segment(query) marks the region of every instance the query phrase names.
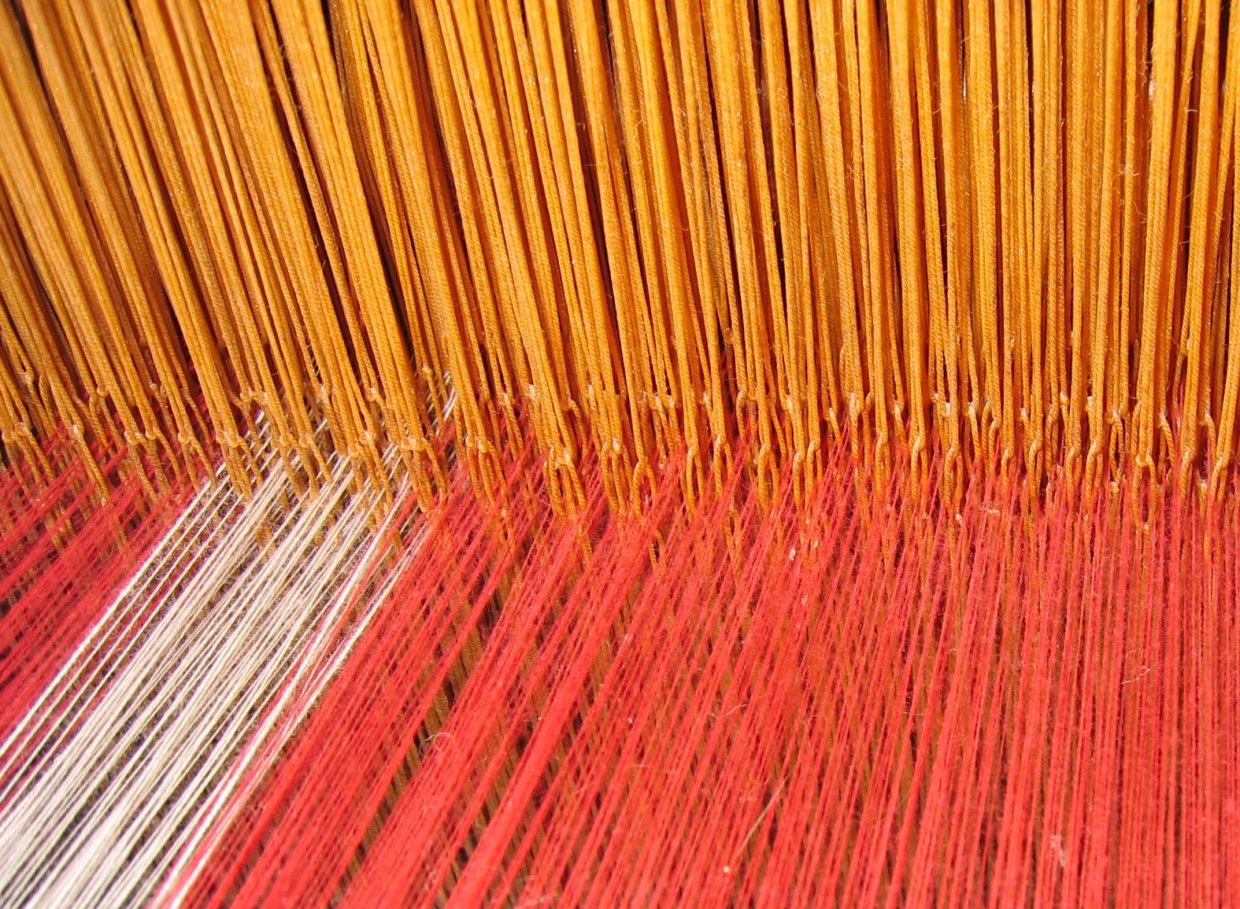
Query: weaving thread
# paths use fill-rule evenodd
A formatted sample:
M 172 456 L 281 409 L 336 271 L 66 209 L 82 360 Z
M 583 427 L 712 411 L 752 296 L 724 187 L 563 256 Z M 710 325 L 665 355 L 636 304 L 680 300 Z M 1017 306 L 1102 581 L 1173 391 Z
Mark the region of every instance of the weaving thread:
M 1236 442 L 1240 391 L 1239 23 L 1224 0 L 686 0 L 0 0 L 0 755 L 0 906 L 1240 906 L 1240 576 Z
M 83 445 L 110 432 L 101 412 L 117 419 L 134 458 L 172 459 L 177 470 L 209 464 L 203 439 L 219 444 L 233 481 L 246 493 L 258 473 L 247 430 L 260 412 L 282 463 L 312 485 L 329 471 L 313 427 L 328 422 L 328 449 L 385 489 L 381 452 L 394 445 L 425 504 L 446 481 L 436 438 L 453 421 L 458 449 L 485 493 L 499 482 L 495 460 L 507 434 L 528 427 L 540 445 L 557 508 L 580 507 L 582 452 L 601 458 L 612 507 L 638 505 L 658 465 L 683 448 L 687 489 L 717 488 L 736 437 L 757 438 L 748 466 L 767 495 L 791 472 L 802 490 L 822 471 L 824 446 L 846 436 L 878 481 L 900 462 L 924 477 L 934 456 L 951 497 L 976 461 L 1021 472 L 1035 491 L 1052 469 L 1089 482 L 1168 475 L 1221 492 L 1235 445 L 1240 376 L 1231 306 L 1237 46 L 1220 3 L 984 3 L 875 6 L 869 2 L 718 4 L 475 3 L 271 0 L 230 9 L 171 0 L 77 4 L 20 2 L 3 10 L 4 118 L 16 127 L 0 161 L 7 280 L 1 430 L 13 457 L 66 426 Z M 450 393 L 461 402 L 449 422 L 441 411 Z
M 292 510 L 280 508 L 290 491 L 287 479 L 276 476 L 243 505 L 223 476 L 206 485 L 100 618 L 45 691 L 73 694 L 36 702 L 0 749 L 1 802 L 0 843 L 8 854 L 39 854 L 41 861 L 11 868 L 0 881 L 0 900 L 15 903 L 103 903 L 145 899 L 196 824 L 204 823 L 204 803 L 227 797 L 230 782 L 246 769 L 236 752 L 252 735 L 262 739 L 256 724 L 266 710 L 277 711 L 334 650 L 331 632 L 354 602 L 373 548 L 387 539 L 382 533 L 367 544 L 374 496 L 349 496 L 349 479 L 345 473 Z

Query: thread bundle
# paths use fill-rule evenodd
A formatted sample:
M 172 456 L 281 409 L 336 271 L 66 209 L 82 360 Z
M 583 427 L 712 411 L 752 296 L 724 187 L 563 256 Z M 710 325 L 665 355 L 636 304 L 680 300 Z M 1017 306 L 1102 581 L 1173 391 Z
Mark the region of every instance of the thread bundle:
M 563 507 L 583 504 L 578 468 L 586 448 L 598 455 L 612 505 L 633 504 L 674 451 L 685 449 L 688 489 L 720 483 L 735 438 L 757 438 L 748 467 L 768 495 L 789 472 L 802 488 L 822 471 L 824 446 L 847 435 L 869 474 L 941 459 L 953 497 L 977 459 L 1019 469 L 1036 489 L 1049 469 L 1090 480 L 1169 474 L 1222 488 L 1235 443 L 1240 374 L 1232 304 L 1236 51 L 1220 2 L 927 4 L 815 3 L 443 3 L 257 2 L 238 8 L 147 0 L 130 4 L 20 3 L 3 11 L 4 119 L 14 125 L 0 161 L 4 263 L 3 434 L 12 457 L 66 426 L 82 445 L 121 432 L 140 476 L 161 460 L 210 471 L 202 440 L 217 442 L 234 482 L 245 492 L 258 474 L 249 430 L 261 413 L 276 451 L 302 484 L 324 477 L 332 451 L 384 486 L 381 452 L 393 444 L 425 499 L 446 480 L 433 438 L 455 422 L 457 450 L 484 490 L 497 488 L 497 455 L 510 433 L 533 432 Z
M 789 478 L 766 502 L 740 467 L 690 510 L 674 468 L 661 481 L 640 519 L 609 510 L 598 466 L 586 466 L 587 507 L 569 521 L 554 513 L 533 446 L 509 454 L 502 504 L 484 504 L 460 467 L 439 510 L 421 517 L 413 491 L 402 493 L 369 535 L 376 498 L 350 496 L 347 475 L 285 514 L 278 504 L 290 481 L 278 473 L 243 504 L 222 475 L 204 487 L 102 612 L 1 748 L 0 842 L 17 857 L 0 872 L 0 899 L 168 905 L 787 905 L 1231 904 L 1238 895 L 1234 871 L 1240 707 L 1236 698 L 1237 518 L 1234 499 L 1204 511 L 1167 490 L 1142 517 L 1126 493 L 1103 492 L 1083 502 L 1065 482 L 1036 504 L 1004 480 L 970 483 L 958 510 L 908 507 L 923 494 L 906 473 L 880 498 L 825 479 L 798 501 Z M 830 451 L 830 470 L 845 470 L 852 457 L 845 443 Z M 255 544 L 256 525 L 273 524 L 270 543 Z
M 994 905 L 1240 905 L 1236 773 L 1240 756 L 1236 448 L 1240 311 L 1233 306 L 1240 29 L 1223 0 L 973 2 L 565 0 L 248 0 L 7 0 L 0 8 L 0 376 L 0 854 L 0 905 Z

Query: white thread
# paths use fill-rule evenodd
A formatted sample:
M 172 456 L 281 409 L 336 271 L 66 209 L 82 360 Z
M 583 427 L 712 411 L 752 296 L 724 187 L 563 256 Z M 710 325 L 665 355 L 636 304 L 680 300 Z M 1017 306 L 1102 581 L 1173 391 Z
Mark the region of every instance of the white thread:
M 381 553 L 385 534 L 370 536 L 377 495 L 352 493 L 353 479 L 336 458 L 329 482 L 316 494 L 297 501 L 285 471 L 269 471 L 250 502 L 242 506 L 221 472 L 202 488 L 131 581 L 120 592 L 13 733 L 0 746 L 0 886 L 0 904 L 119 905 L 147 900 L 163 881 L 191 880 L 180 866 L 202 853 L 198 846 L 236 811 L 247 770 L 274 759 L 283 736 L 297 725 L 280 719 L 302 716 L 334 673 L 372 615 L 393 576 L 366 592 L 367 564 Z M 359 617 L 341 642 L 340 623 L 364 591 Z M 258 542 L 263 529 L 270 531 L 266 545 Z

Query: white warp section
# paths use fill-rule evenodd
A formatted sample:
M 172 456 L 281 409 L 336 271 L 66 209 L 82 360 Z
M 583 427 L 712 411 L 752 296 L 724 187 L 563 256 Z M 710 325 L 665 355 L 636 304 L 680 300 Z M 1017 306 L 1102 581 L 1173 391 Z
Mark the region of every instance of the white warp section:
M 130 905 L 147 901 L 164 880 L 185 879 L 173 866 L 189 861 L 219 827 L 257 765 L 271 760 L 295 724 L 287 720 L 308 710 L 383 595 L 383 583 L 373 590 L 367 568 L 388 535 L 375 531 L 376 496 L 357 492 L 350 472 L 334 464 L 334 478 L 314 495 L 296 496 L 282 470 L 274 469 L 249 502 L 241 502 L 222 475 L 205 485 L 130 582 L 115 599 L 0 751 L 0 905 Z

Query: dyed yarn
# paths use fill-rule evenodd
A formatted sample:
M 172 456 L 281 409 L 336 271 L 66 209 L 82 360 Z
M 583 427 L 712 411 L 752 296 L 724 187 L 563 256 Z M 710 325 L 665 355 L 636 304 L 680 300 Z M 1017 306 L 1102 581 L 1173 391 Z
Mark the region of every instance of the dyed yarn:
M 1240 389 L 1237 172 L 1240 24 L 1223 0 L 927 0 L 374 0 L 0 0 L 0 437 L 0 906 L 1240 906 L 1240 575 L 1235 452 Z

